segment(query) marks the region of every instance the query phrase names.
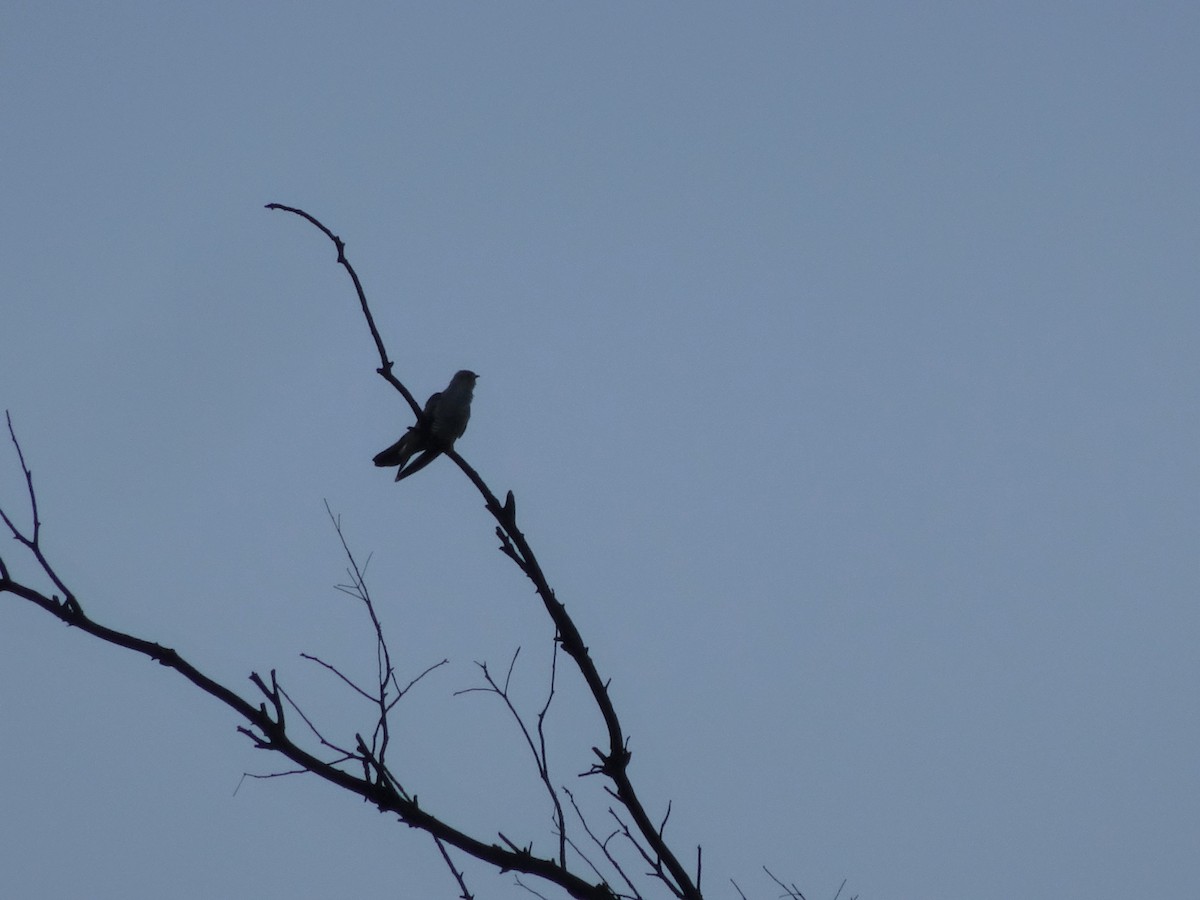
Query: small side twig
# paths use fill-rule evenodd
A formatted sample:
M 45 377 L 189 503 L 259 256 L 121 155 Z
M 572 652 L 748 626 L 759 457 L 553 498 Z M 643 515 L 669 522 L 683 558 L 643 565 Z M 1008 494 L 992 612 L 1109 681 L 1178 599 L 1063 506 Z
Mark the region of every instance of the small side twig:
M 647 850 L 633 833 L 629 826 L 611 806 L 608 811 L 618 824 L 622 835 L 631 846 L 637 851 L 649 868 L 647 875 L 657 878 L 677 897 L 681 898 L 685 896 L 684 892 L 672 880 L 665 869 L 661 858 L 652 858 Z
M 457 868 L 449 855 L 444 843 L 440 838 L 434 837 L 434 841 L 444 860 L 458 884 L 461 892 L 460 895 L 461 900 L 474 900 L 473 896 L 469 890 L 465 882 L 465 878 L 461 870 Z
M 16 435 L 10 411 L 6 410 L 6 422 L 11 442 L 17 454 L 20 467 L 24 476 L 28 495 L 32 521 L 32 533 L 26 536 L 0 507 L 0 516 L 15 539 L 32 553 L 40 568 L 62 594 L 65 607 L 70 611 L 82 613 L 82 609 L 76 597 L 59 576 L 44 554 L 41 544 L 41 523 L 31 469 L 27 465 L 22 448 Z M 0 579 L 6 582 L 10 580 L 8 569 L 0 559 Z
M 619 875 L 631 892 L 631 896 L 640 900 L 641 895 L 632 881 L 609 849 L 609 844 L 618 832 L 613 831 L 602 841 L 595 835 L 583 814 L 572 792 L 564 787 L 564 791 L 567 795 L 584 831 L 603 854 L 608 862 Z M 595 872 L 595 866 L 591 866 Z M 597 870 L 597 875 L 601 874 Z
M 382 624 L 365 579 L 366 564 L 360 565 L 349 545 L 342 527 L 340 516 L 334 514 L 327 500 L 325 508 L 340 542 L 348 563 L 349 584 L 337 585 L 338 589 L 362 603 L 369 616 L 375 636 L 376 662 L 376 685 L 373 693 L 361 687 L 337 667 L 311 654 L 302 653 L 301 656 L 327 669 L 358 694 L 377 706 L 377 718 L 372 737 L 372 750 L 381 763 L 385 762 L 390 740 L 389 713 L 408 691 L 433 670 L 448 663 L 447 658 L 428 666 L 404 686 L 399 684 Z
M 513 702 L 509 690 L 513 671 L 520 652 L 519 646 L 512 656 L 502 687 L 493 677 L 486 662 L 475 662 L 483 674 L 487 687 L 466 688 L 455 692 L 455 696 L 479 692 L 490 693 L 499 696 L 517 724 L 534 761 L 538 775 L 550 799 L 554 812 L 554 821 L 559 843 L 558 861 L 565 869 L 567 841 L 565 818 L 561 801 L 551 779 L 543 727 L 545 715 L 553 695 L 553 675 L 549 698 L 539 714 L 537 729 L 538 739 L 536 743 L 528 726 Z
M 807 900 L 794 883 L 789 886 L 777 878 L 764 864 L 763 869 L 774 882 L 785 892 L 785 896 L 793 900 Z

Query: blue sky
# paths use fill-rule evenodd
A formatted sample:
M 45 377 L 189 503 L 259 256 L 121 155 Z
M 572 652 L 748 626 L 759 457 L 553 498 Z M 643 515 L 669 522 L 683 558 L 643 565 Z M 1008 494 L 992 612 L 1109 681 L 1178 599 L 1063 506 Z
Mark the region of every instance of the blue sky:
M 516 682 L 530 711 L 541 701 L 550 633 L 528 586 L 500 553 L 477 494 L 449 463 L 396 486 L 369 461 L 407 425 L 405 406 L 374 373 L 373 347 L 329 242 L 299 219 L 262 209 L 270 201 L 305 207 L 346 240 L 400 374 L 422 399 L 464 366 L 482 374 L 461 450 L 497 492 L 516 491 L 524 528 L 607 677 L 632 739 L 634 776 L 684 852 L 703 843 L 708 896 L 775 896 L 762 864 L 822 899 L 842 882 L 865 899 L 1195 895 L 1200 886 L 1200 703 L 1200 423 L 1200 255 L 1200 13 L 1191 4 L 248 4 L 52 3 L 8 3 L 0 19 L 0 259 L 0 403 L 12 412 L 38 484 L 48 552 L 94 618 L 166 644 L 234 687 L 271 668 L 339 735 L 369 727 L 371 714 L 299 652 L 371 671 L 370 631 L 360 611 L 335 590 L 345 567 L 322 505 L 328 499 L 368 572 L 404 673 L 450 658 L 401 708 L 401 766 L 423 803 L 486 837 L 500 830 L 549 846 L 547 813 L 513 727 L 486 697 L 453 693 L 478 682 L 474 659 L 502 667 L 520 645 Z M 427 840 L 310 778 L 237 783 L 279 766 L 235 733 L 233 716 L 168 672 L 71 631 L 9 597 L 0 602 L 0 867 L 12 896 L 175 897 L 455 896 L 457 891 Z M 603 731 L 567 679 L 554 720 L 556 778 L 574 787 Z M 0 458 L 0 502 L 21 511 L 23 484 L 10 452 Z M 466 867 L 478 896 L 527 896 L 507 878 Z

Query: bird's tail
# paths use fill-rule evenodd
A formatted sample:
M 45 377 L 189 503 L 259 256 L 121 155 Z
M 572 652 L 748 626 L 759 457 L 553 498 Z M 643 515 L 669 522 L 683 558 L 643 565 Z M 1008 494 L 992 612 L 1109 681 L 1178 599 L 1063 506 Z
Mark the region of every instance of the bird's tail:
M 404 466 L 414 453 L 416 449 L 413 445 L 412 430 L 411 427 L 401 438 L 392 445 L 374 456 L 373 462 L 376 467 Z
M 423 469 L 443 452 L 441 449 L 431 449 L 426 451 L 414 461 L 411 465 L 406 468 L 402 468 L 398 471 L 395 479 L 397 482 Z

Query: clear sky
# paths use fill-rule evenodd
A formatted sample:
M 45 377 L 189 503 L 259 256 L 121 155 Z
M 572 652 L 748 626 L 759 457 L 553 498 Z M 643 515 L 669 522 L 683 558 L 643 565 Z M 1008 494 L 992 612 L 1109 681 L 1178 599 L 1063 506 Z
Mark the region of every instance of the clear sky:
M 607 677 L 632 739 L 633 774 L 684 854 L 703 843 L 708 896 L 776 897 L 762 864 L 820 900 L 846 884 L 866 900 L 1200 896 L 1200 164 L 1200 7 L 1190 3 L 66 3 L 17 1 L 0 10 L 0 402 L 12 412 L 40 490 L 46 549 L 94 618 L 163 643 L 249 695 L 248 672 L 277 669 L 292 693 L 339 738 L 370 727 L 372 711 L 298 653 L 314 653 L 364 675 L 374 664 L 367 620 L 333 585 L 346 579 L 324 499 L 363 558 L 404 676 L 449 657 L 399 711 L 396 764 L 423 804 L 486 838 L 500 830 L 547 850 L 549 814 L 515 729 L 489 697 L 453 692 L 479 683 L 475 659 L 501 667 L 522 647 L 514 681 L 527 711 L 541 703 L 550 630 L 531 590 L 501 553 L 477 494 L 444 460 L 399 486 L 369 462 L 410 421 L 401 400 L 376 376 L 373 348 L 331 244 L 300 219 L 262 209 L 270 201 L 305 207 L 345 238 L 402 377 L 422 399 L 464 366 L 482 374 L 462 451 L 497 491 L 515 490 L 524 528 Z M 242 772 L 281 768 L 235 732 L 234 715 L 166 670 L 81 635 L 8 596 L 0 602 L 0 893 L 14 897 L 454 897 L 457 890 L 427 839 L 309 777 L 238 783 Z M 576 788 L 603 730 L 566 678 L 553 719 L 555 778 Z M 0 452 L 0 502 L 23 514 L 23 485 L 10 450 Z M 509 878 L 466 866 L 478 897 L 527 897 Z

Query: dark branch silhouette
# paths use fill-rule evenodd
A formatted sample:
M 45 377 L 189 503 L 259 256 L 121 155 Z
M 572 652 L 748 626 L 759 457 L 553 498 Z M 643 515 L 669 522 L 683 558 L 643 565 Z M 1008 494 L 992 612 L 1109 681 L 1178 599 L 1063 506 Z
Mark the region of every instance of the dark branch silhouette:
M 539 858 L 527 850 L 485 842 L 463 832 L 420 807 L 381 758 L 381 747 L 373 748 L 358 734 L 354 751 L 338 748 L 321 737 L 321 744 L 339 752 L 341 761 L 361 770 L 360 776 L 323 760 L 302 747 L 289 732 L 285 711 L 286 697 L 273 669 L 268 682 L 254 671 L 249 678 L 264 698 L 255 703 L 206 675 L 169 647 L 108 627 L 90 618 L 47 560 L 42 546 L 34 485 L 9 416 L 9 432 L 25 477 L 35 524 L 27 535 L 4 510 L 0 516 L 15 540 L 29 550 L 43 572 L 62 593 L 49 595 L 14 579 L 8 559 L 0 553 L 0 594 L 9 593 L 32 603 L 71 626 L 111 644 L 137 652 L 182 675 L 187 681 L 231 708 L 245 723 L 237 728 L 259 748 L 279 753 L 298 767 L 367 800 L 383 812 L 395 813 L 406 825 L 425 831 L 441 845 L 452 846 L 500 870 L 536 876 L 559 886 L 571 896 L 585 900 L 611 900 L 616 895 L 604 882 L 592 883 L 560 866 L 556 861 Z
M 374 708 L 375 723 L 369 739 L 356 732 L 352 745 L 327 737 L 280 683 L 273 668 L 266 679 L 254 671 L 248 676 L 257 693 L 245 696 L 210 677 L 170 647 L 108 627 L 91 618 L 48 559 L 42 543 L 40 514 L 32 475 L 9 415 L 8 430 L 26 485 L 32 525 L 25 530 L 1 507 L 0 519 L 55 589 L 50 595 L 14 578 L 9 560 L 0 551 L 0 591 L 27 600 L 67 624 L 108 643 L 139 653 L 170 669 L 235 712 L 242 722 L 236 728 L 259 748 L 279 754 L 295 767 L 263 777 L 309 772 L 358 796 L 432 837 L 465 900 L 474 900 L 449 847 L 517 877 L 517 883 L 541 897 L 521 876 L 538 879 L 582 900 L 643 899 L 646 890 L 638 886 L 629 862 L 645 864 L 645 874 L 681 900 L 700 900 L 701 853 L 697 847 L 694 879 L 665 840 L 670 804 L 658 826 L 651 819 L 628 773 L 632 752 L 606 685 L 576 625 L 554 593 L 527 538 L 518 526 L 516 498 L 509 490 L 502 504 L 475 469 L 448 443 L 442 450 L 476 487 L 494 521 L 500 550 L 528 577 L 555 629 L 549 688 L 533 728 L 520 713 L 508 689 L 518 654 L 514 653 L 502 684 L 479 662 L 485 686 L 469 689 L 497 695 L 516 722 L 552 805 L 556 852 L 552 858 L 534 855 L 532 841 L 518 842 L 498 833 L 498 842 L 486 841 L 457 829 L 437 813 L 423 808 L 388 763 L 389 715 L 398 703 L 424 676 L 448 661 L 435 662 L 401 685 L 361 566 L 344 538 L 339 518 L 325 505 L 347 558 L 349 583 L 337 587 L 362 603 L 375 631 L 376 670 L 373 684 L 361 684 L 336 665 L 307 653 L 301 656 L 322 668 Z M 604 745 L 591 747 L 596 760 L 584 774 L 608 780 L 603 789 L 616 803 L 607 810 L 615 825 L 603 838 L 585 817 L 573 793 L 552 780 L 544 724 L 554 698 L 560 649 L 577 667 L 604 722 Z M 344 242 L 315 217 L 301 209 L 273 203 L 266 208 L 291 213 L 313 225 L 335 245 L 338 263 L 349 273 L 380 361 L 376 371 L 405 399 L 421 427 L 425 412 L 398 376 L 373 317 L 361 281 L 346 256 Z M 561 794 L 565 794 L 595 859 L 570 834 Z M 311 738 L 295 736 L 286 719 L 294 712 Z M 569 851 L 581 861 L 588 875 L 572 871 Z M 791 897 L 803 898 L 797 889 L 774 879 Z M 303 744 L 315 742 L 315 751 L 331 754 L 332 760 L 322 759 Z
M 477 472 L 452 448 L 445 454 L 456 463 L 484 498 L 486 508 L 495 518 L 502 551 L 512 559 L 533 584 L 556 628 L 561 646 L 579 669 L 605 722 L 608 739 L 607 749 L 592 748 L 598 760 L 591 773 L 605 775 L 614 784 L 614 796 L 628 811 L 638 832 L 656 858 L 655 868 L 666 884 L 680 897 L 697 899 L 701 896 L 688 872 L 669 847 L 647 813 L 628 774 L 631 754 L 616 711 L 603 680 L 576 626 L 564 607 L 556 598 L 532 549 L 517 523 L 515 496 L 509 491 L 503 506 Z M 344 242 L 313 216 L 302 210 L 273 203 L 266 208 L 293 213 L 307 220 L 333 241 L 338 252 L 338 262 L 347 269 L 355 285 L 361 306 L 382 361 L 378 372 L 403 395 L 419 418 L 421 411 L 411 393 L 393 374 L 394 367 L 376 326 L 359 279 L 345 255 Z

